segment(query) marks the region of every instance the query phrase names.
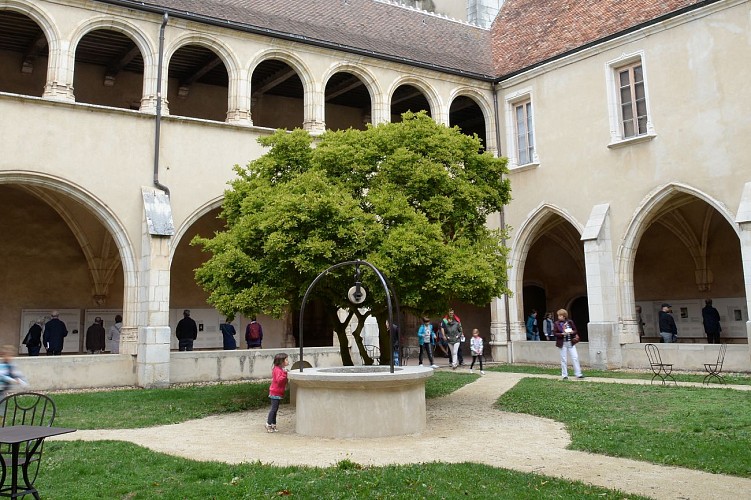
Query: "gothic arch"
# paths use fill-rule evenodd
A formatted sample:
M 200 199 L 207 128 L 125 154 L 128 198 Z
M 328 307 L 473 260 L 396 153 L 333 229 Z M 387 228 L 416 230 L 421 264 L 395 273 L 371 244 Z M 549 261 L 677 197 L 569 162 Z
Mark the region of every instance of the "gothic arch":
M 388 100 L 387 105 L 390 109 L 393 95 L 397 88 L 403 85 L 410 85 L 415 87 L 421 91 L 425 96 L 428 102 L 431 115 L 435 121 L 440 122 L 437 117 L 447 117 L 448 113 L 444 109 L 443 103 L 437 93 L 432 86 L 420 78 L 409 75 L 403 75 L 396 79 L 392 83 L 387 92 Z
M 66 65 L 67 71 L 66 81 L 72 85 L 74 77 L 75 60 L 76 50 L 82 38 L 93 31 L 100 29 L 107 29 L 121 32 L 127 36 L 135 43 L 139 50 L 144 63 L 144 69 L 142 95 L 147 95 L 149 90 L 147 88 L 148 82 L 155 81 L 156 77 L 156 64 L 153 57 L 156 51 L 152 45 L 148 36 L 137 26 L 121 18 L 109 16 L 98 16 L 86 20 L 77 26 L 70 36 L 70 48 L 67 54 L 68 65 Z
M 291 52 L 278 49 L 267 49 L 256 54 L 248 67 L 248 81 L 252 81 L 252 75 L 257 66 L 266 60 L 275 59 L 283 62 L 289 65 L 296 72 L 302 83 L 305 96 L 309 96 L 314 90 L 314 80 L 311 69 L 301 58 Z
M 119 219 L 107 206 L 104 202 L 91 192 L 64 179 L 49 175 L 19 171 L 6 171 L 0 173 L 0 184 L 12 184 L 36 188 L 46 188 L 65 195 L 89 209 L 108 231 L 116 243 L 121 260 L 124 276 L 124 285 L 127 290 L 135 290 L 137 286 L 137 261 L 132 243 L 123 224 Z M 136 312 L 131 310 L 132 317 L 131 322 Z
M 647 194 L 635 211 L 627 226 L 617 255 L 618 279 L 620 286 L 621 311 L 633 311 L 635 307 L 634 282 L 634 268 L 638 246 L 641 238 L 653 220 L 657 218 L 659 209 L 672 197 L 679 194 L 686 194 L 701 200 L 705 202 L 718 213 L 722 215 L 740 238 L 740 230 L 732 214 L 724 204 L 704 192 L 689 185 L 681 183 L 669 183 L 655 189 Z
M 0 10 L 8 10 L 23 14 L 27 16 L 35 22 L 43 32 L 48 44 L 49 51 L 47 73 L 47 81 L 53 73 L 53 71 L 57 64 L 57 60 L 59 56 L 59 51 L 61 35 L 49 14 L 30 2 L 19 0 L 0 0 Z
M 177 229 L 171 241 L 170 252 L 169 258 L 171 263 L 174 257 L 175 252 L 180 242 L 187 232 L 190 227 L 202 217 L 211 211 L 222 206 L 224 199 L 224 195 L 217 197 L 203 205 L 197 208 L 190 214 L 188 216 Z
M 509 257 L 509 287 L 517 293 L 511 302 L 510 319 L 519 321 L 523 321 L 523 294 L 518 292 L 523 291 L 524 281 L 524 268 L 529 250 L 539 237 L 541 228 L 552 216 L 558 216 L 571 225 L 580 236 L 584 227 L 575 218 L 564 209 L 548 203 L 542 203 L 527 216 L 510 245 L 511 251 Z

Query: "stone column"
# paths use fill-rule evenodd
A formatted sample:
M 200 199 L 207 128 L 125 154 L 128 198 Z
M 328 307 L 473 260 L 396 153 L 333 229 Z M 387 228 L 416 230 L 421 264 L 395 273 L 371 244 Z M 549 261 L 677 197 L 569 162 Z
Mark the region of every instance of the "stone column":
M 743 193 L 735 221 L 739 224 L 740 240 L 746 302 L 747 311 L 751 312 L 751 182 L 744 184 Z M 747 320 L 746 325 L 746 330 L 749 347 L 749 360 L 751 363 L 751 320 Z
M 617 287 L 610 229 L 609 204 L 594 205 L 581 238 L 584 244 L 587 290 L 590 321 L 588 325 L 590 362 L 593 368 L 600 369 L 616 368 L 622 366 L 622 359 L 618 326 Z M 633 341 L 638 342 L 638 333 Z M 628 317 L 633 316 L 633 311 Z
M 310 83 L 310 88 L 305 88 L 304 103 L 304 114 L 303 129 L 314 135 L 322 134 L 326 130 L 325 119 L 325 99 L 324 92 L 313 88 L 314 83 Z
M 169 197 L 161 191 L 145 186 L 142 190 L 144 202 L 144 218 L 139 275 L 139 316 L 137 337 L 134 346 L 126 346 L 130 352 L 134 350 L 137 357 L 137 380 L 140 387 L 148 388 L 169 386 L 170 341 L 169 310 L 170 280 L 170 264 L 169 257 L 171 237 L 174 232 Z
M 491 319 L 490 326 L 490 339 L 489 344 L 493 361 L 508 362 L 512 362 L 511 353 L 511 344 L 508 339 L 508 332 L 507 330 L 510 326 L 506 309 L 508 297 L 505 296 L 493 299 L 490 304 Z
M 44 98 L 58 101 L 71 102 L 75 102 L 75 98 L 73 88 L 73 69 L 68 66 L 74 62 L 74 53 L 72 56 L 69 51 L 69 41 L 65 40 L 55 40 L 50 43 L 48 59 L 47 80 L 43 94 Z
M 246 72 L 242 71 L 229 82 L 229 101 L 226 122 L 231 124 L 252 126 L 251 111 L 250 86 Z

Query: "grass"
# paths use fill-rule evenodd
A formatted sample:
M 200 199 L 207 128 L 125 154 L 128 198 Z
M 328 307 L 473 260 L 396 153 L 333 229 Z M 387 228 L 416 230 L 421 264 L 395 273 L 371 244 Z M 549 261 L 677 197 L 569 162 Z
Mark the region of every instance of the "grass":
M 347 459 L 329 468 L 277 467 L 258 463 L 234 465 L 188 460 L 150 451 L 131 443 L 100 441 L 96 442 L 50 442 L 46 444 L 43 469 L 37 484 L 44 497 L 54 499 L 88 499 L 107 498 L 136 499 L 273 498 L 281 496 L 336 499 L 358 498 L 403 499 L 424 498 L 583 499 L 591 498 L 620 499 L 640 497 L 569 481 L 482 465 L 433 463 L 382 467 L 363 467 Z M 527 378 L 499 399 L 498 408 L 551 418 L 565 423 L 572 436 L 572 448 L 598 453 L 751 478 L 751 393 L 719 389 L 565 382 Z M 209 415 L 267 407 L 268 381 L 246 383 L 148 390 L 126 390 L 54 395 L 59 411 L 55 424 L 83 429 L 144 427 L 179 422 Z M 448 394 L 479 377 L 474 374 L 438 371 L 426 382 L 426 397 L 433 398 Z M 557 369 L 500 365 L 492 370 L 558 374 Z M 621 374 L 631 379 L 632 371 Z
M 85 500 L 106 498 L 129 499 L 256 499 L 290 497 L 305 499 L 354 499 L 367 498 L 390 499 L 446 498 L 549 499 L 639 499 L 643 497 L 573 482 L 532 474 L 515 472 L 478 464 L 447 464 L 437 463 L 380 467 L 363 467 L 346 459 L 329 468 L 293 467 L 275 467 L 256 463 L 233 465 L 192 461 L 150 451 L 130 443 L 103 441 L 99 442 L 51 442 L 46 445 L 43 470 L 36 484 L 44 498 Z
M 572 437 L 572 448 L 596 453 L 751 478 L 751 392 L 711 388 L 613 384 L 599 383 L 567 383 L 543 379 L 529 378 L 523 380 L 499 399 L 498 407 L 505 411 L 529 414 L 548 418 L 565 423 Z
M 507 373 L 521 373 L 551 375 L 561 376 L 560 366 L 539 366 L 512 364 L 487 365 L 486 370 Z M 652 379 L 652 372 L 636 371 L 606 370 L 585 370 L 585 376 L 594 377 L 618 379 L 637 379 L 648 380 Z M 706 374 L 702 374 L 674 371 L 672 374 L 677 381 L 682 382 L 691 382 L 702 383 Z M 744 374 L 730 373 L 722 374 L 728 384 L 737 385 L 751 385 L 751 376 Z

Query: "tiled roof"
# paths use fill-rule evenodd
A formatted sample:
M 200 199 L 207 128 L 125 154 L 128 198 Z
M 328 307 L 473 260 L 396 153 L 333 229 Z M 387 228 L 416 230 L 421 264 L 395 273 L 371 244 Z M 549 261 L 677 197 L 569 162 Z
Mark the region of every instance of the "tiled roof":
M 510 75 L 587 44 L 627 30 L 665 15 L 699 4 L 711 3 L 711 1 L 693 0 L 506 0 L 492 27 L 492 42 L 495 73 L 500 76 Z
M 246 26 L 294 36 L 304 41 L 323 43 L 362 53 L 367 53 L 462 74 L 493 76 L 490 40 L 490 31 L 475 26 L 388 3 L 371 0 L 175 0 L 116 1 L 99 0 L 106 3 L 131 4 L 133 9 L 152 8 L 167 8 L 175 15 L 177 10 L 188 17 L 192 14 L 221 21 L 229 21 L 228 27 Z

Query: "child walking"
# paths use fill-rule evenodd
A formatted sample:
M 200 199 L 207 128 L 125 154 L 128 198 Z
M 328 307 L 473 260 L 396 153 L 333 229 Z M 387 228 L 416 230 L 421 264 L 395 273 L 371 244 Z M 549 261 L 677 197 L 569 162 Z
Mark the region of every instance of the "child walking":
M 479 360 L 480 372 L 483 376 L 485 373 L 483 370 L 483 352 L 484 346 L 482 337 L 480 337 L 479 330 L 475 328 L 472 332 L 472 336 L 470 340 L 470 348 L 472 356 L 472 362 L 470 368 L 470 372 L 473 372 L 473 368 L 477 360 Z
M 272 381 L 269 390 L 269 397 L 271 400 L 271 408 L 269 412 L 265 426 L 267 433 L 277 432 L 277 414 L 280 403 L 285 394 L 288 376 L 286 368 L 289 362 L 287 353 L 277 353 L 274 358 L 272 372 Z

